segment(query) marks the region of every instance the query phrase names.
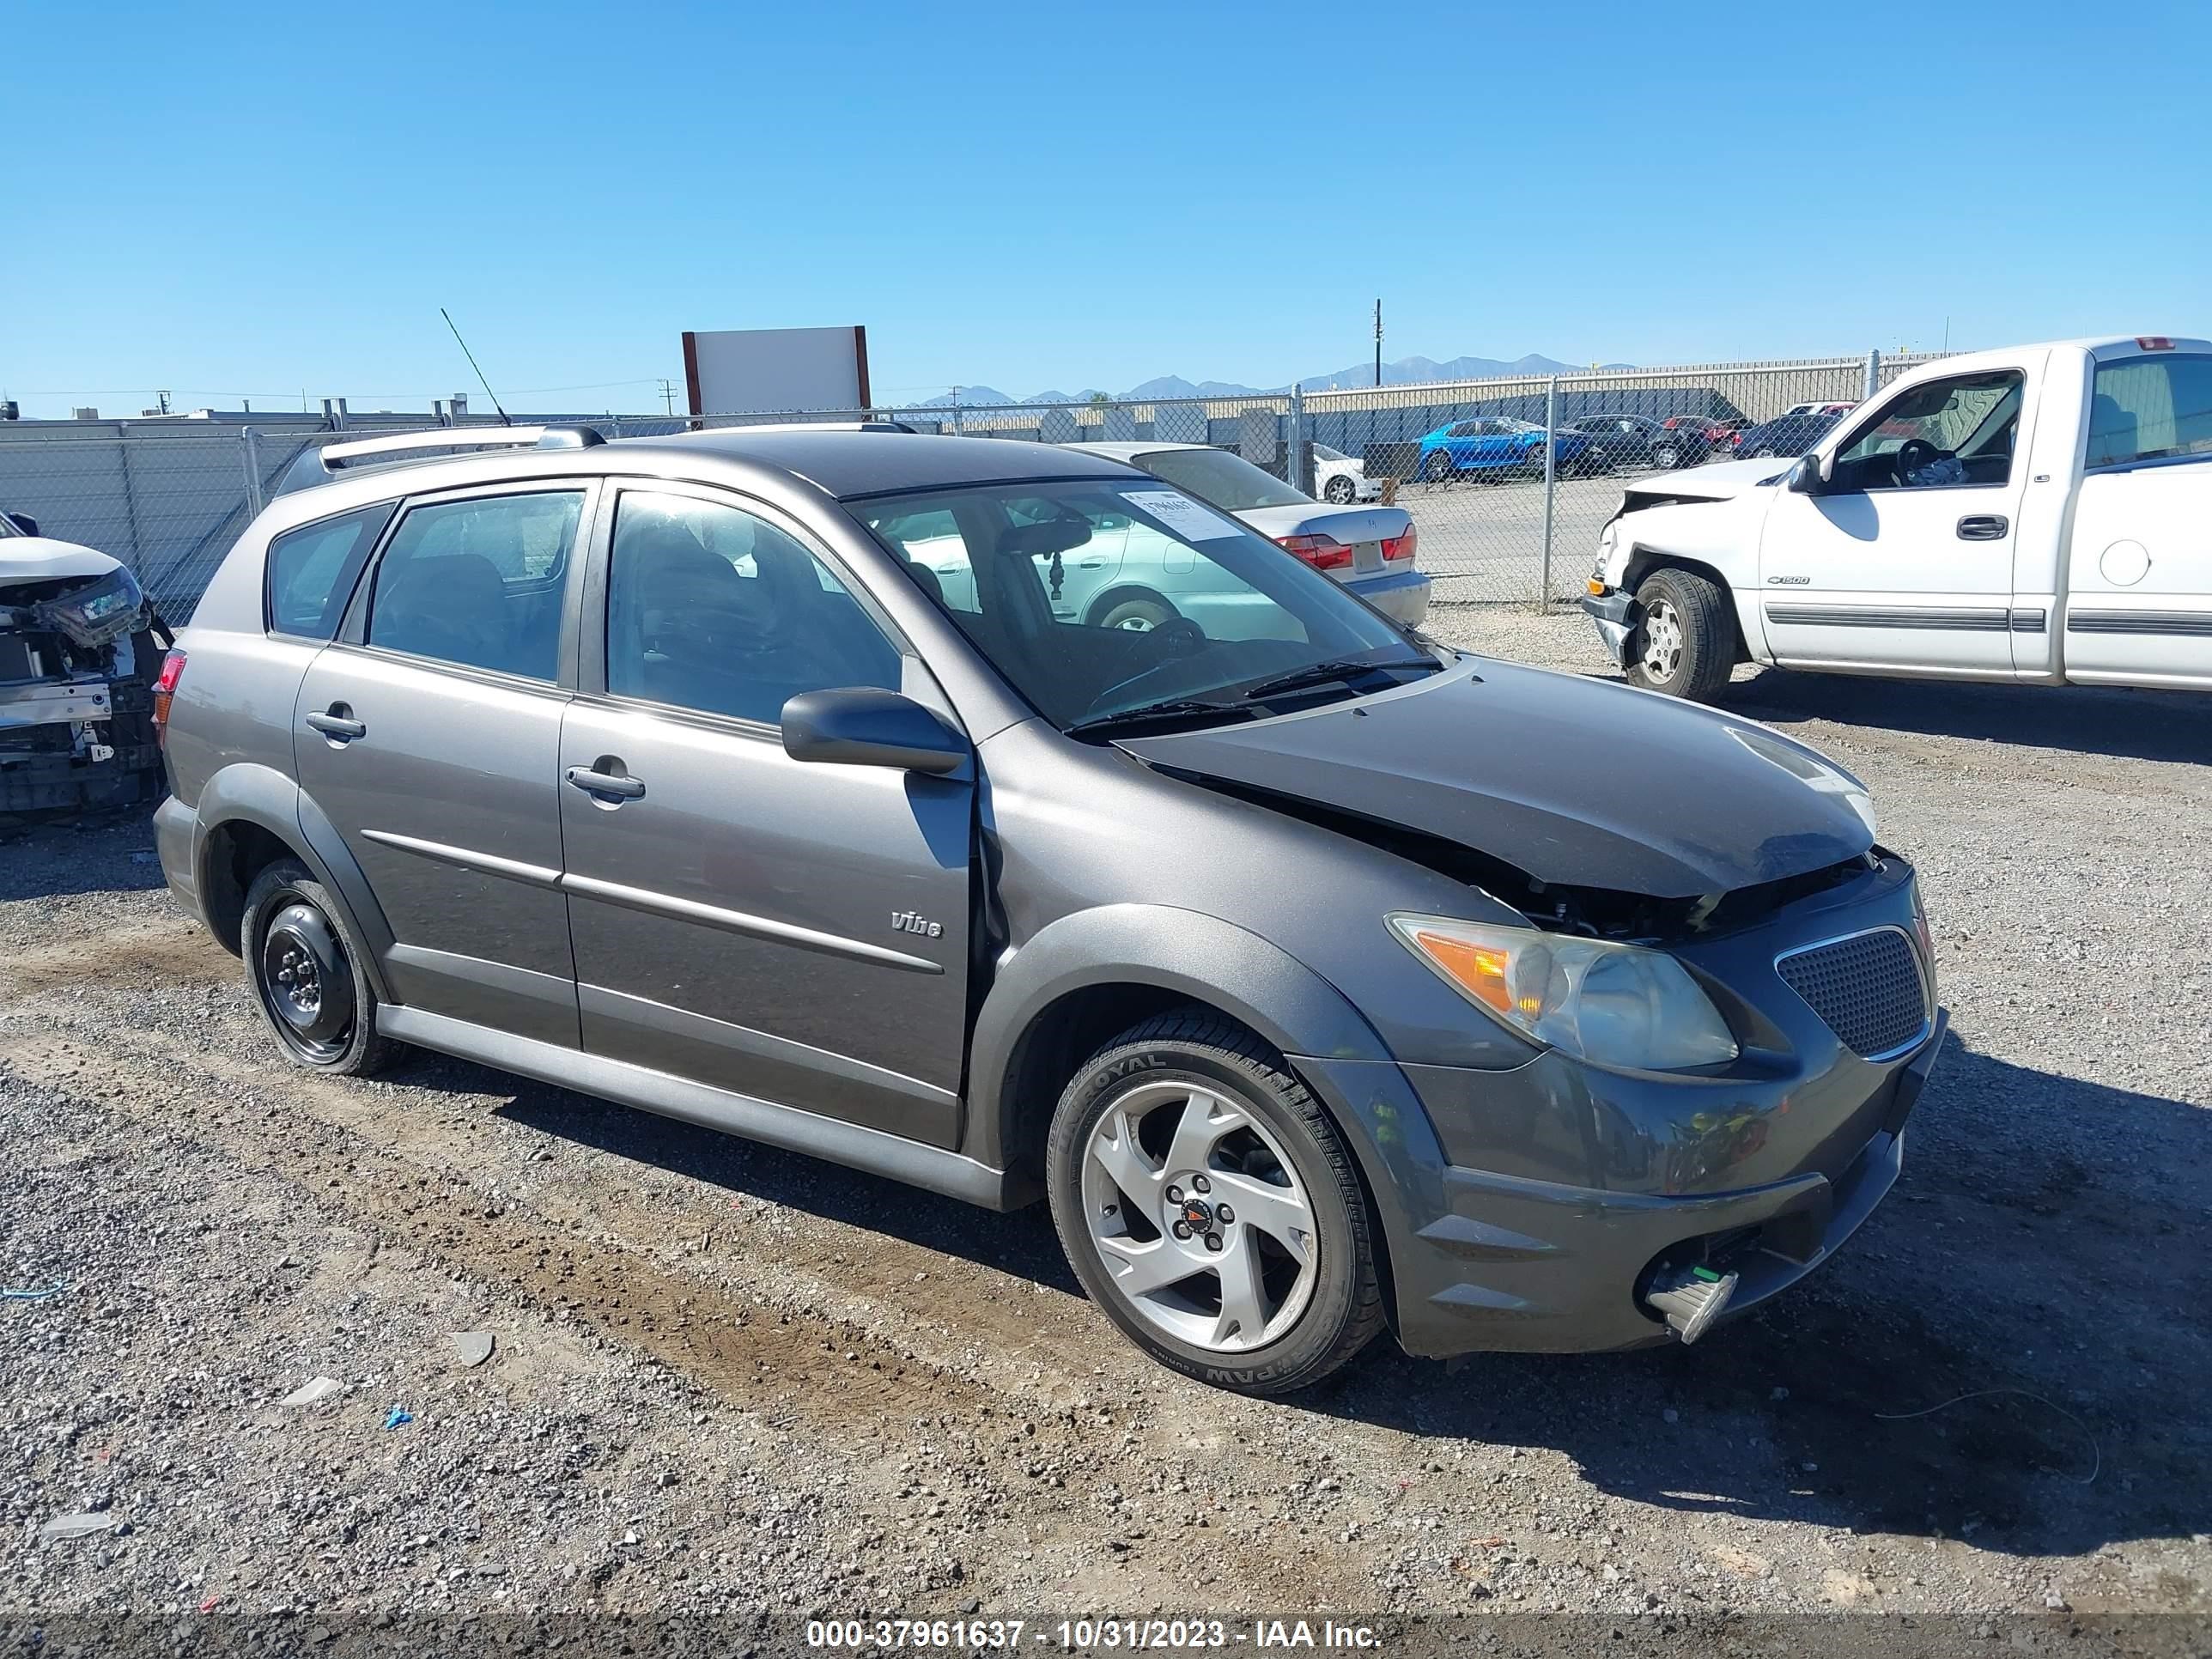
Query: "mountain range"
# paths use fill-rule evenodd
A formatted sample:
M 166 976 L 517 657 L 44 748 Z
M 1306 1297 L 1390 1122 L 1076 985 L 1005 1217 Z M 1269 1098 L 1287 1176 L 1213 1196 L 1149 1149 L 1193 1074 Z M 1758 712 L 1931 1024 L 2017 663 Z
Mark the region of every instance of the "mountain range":
M 1018 398 L 984 385 L 963 385 L 957 392 L 930 398 L 923 406 L 985 406 L 993 404 L 1083 403 L 1102 397 L 1118 402 L 1282 394 L 1291 388 L 1287 386 L 1266 388 L 1214 380 L 1194 382 L 1171 374 L 1151 379 L 1118 393 L 1104 393 L 1093 387 L 1071 394 L 1052 389 Z M 1565 363 L 1537 353 L 1510 362 L 1467 355 L 1443 362 L 1416 355 L 1383 364 L 1382 380 L 1385 386 L 1587 372 L 1588 366 Z M 1372 361 L 1326 374 L 1303 377 L 1298 383 L 1309 391 L 1370 386 L 1375 382 Z M 1607 363 L 1597 367 L 1615 370 L 1633 368 L 1626 363 Z

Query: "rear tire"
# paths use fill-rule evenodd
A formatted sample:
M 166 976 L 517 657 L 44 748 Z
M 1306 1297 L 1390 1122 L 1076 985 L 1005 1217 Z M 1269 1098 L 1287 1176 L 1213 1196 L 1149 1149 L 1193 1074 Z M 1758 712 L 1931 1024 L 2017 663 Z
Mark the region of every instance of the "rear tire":
M 1712 702 L 1729 681 L 1735 662 L 1735 631 L 1725 591 L 1710 580 L 1683 569 L 1669 568 L 1656 571 L 1638 586 L 1635 595 L 1642 613 L 1629 641 L 1628 680 L 1638 686 L 1699 702 Z
M 1456 475 L 1456 468 L 1449 452 L 1441 448 L 1431 452 L 1423 465 L 1423 478 L 1430 483 L 1444 483 L 1451 482 Z
M 241 925 L 241 951 L 262 1016 L 285 1056 L 305 1069 L 350 1076 L 368 1076 L 391 1064 L 401 1045 L 374 1032 L 378 999 L 361 965 L 361 947 L 347 933 L 337 904 L 303 864 L 287 858 L 266 866 L 249 886 Z
M 1349 505 L 1355 500 L 1356 489 L 1352 480 L 1340 474 L 1329 479 L 1323 489 L 1323 499 L 1333 504 Z
M 1348 1148 L 1317 1101 L 1276 1053 L 1245 1028 L 1209 1010 L 1192 1006 L 1139 1023 L 1096 1053 L 1067 1085 L 1055 1110 L 1047 1148 L 1048 1190 L 1055 1225 L 1070 1262 L 1091 1297 L 1133 1342 L 1165 1366 L 1212 1386 L 1256 1395 L 1285 1394 L 1314 1385 L 1352 1360 L 1383 1328 L 1384 1314 L 1372 1219 Z
M 1680 465 L 1680 452 L 1671 445 L 1662 444 L 1653 447 L 1650 452 L 1651 465 L 1662 471 L 1677 470 Z

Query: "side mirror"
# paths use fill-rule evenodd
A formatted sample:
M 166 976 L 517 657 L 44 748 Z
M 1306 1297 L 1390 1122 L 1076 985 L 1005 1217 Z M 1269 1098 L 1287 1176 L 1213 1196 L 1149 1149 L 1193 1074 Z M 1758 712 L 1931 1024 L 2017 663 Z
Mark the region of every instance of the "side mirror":
M 874 688 L 841 688 L 799 694 L 787 700 L 781 712 L 781 740 L 787 755 L 802 762 L 880 766 L 941 775 L 958 769 L 971 750 L 967 739 L 939 715 L 900 694 Z
M 40 533 L 38 521 L 30 515 L 18 512 L 12 512 L 3 514 L 20 534 L 26 537 L 37 537 Z
M 1785 487 L 1790 492 L 1814 497 L 1823 493 L 1826 483 L 1817 458 L 1810 453 L 1799 458 L 1784 477 Z

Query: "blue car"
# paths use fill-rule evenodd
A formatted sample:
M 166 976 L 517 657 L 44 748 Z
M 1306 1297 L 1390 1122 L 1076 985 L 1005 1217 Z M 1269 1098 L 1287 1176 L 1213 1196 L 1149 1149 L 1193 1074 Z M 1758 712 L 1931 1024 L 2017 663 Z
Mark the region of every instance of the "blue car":
M 1462 473 L 1543 472 L 1545 428 L 1535 424 L 1510 417 L 1492 416 L 1460 421 L 1425 435 L 1419 441 L 1415 477 L 1427 482 L 1445 482 Z M 1565 472 L 1583 456 L 1592 442 L 1588 434 L 1564 429 L 1554 436 L 1555 471 Z

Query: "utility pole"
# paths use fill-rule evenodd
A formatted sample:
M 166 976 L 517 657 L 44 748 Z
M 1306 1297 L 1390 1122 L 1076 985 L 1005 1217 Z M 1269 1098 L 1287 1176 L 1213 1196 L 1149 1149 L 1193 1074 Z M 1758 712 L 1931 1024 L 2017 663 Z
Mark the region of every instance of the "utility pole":
M 1383 328 L 1381 301 L 1378 296 L 1375 305 L 1374 328 L 1375 349 L 1374 385 L 1379 388 L 1382 383 L 1382 353 Z
M 672 380 L 663 377 L 659 383 L 666 413 L 672 417 L 673 409 L 673 400 Z

